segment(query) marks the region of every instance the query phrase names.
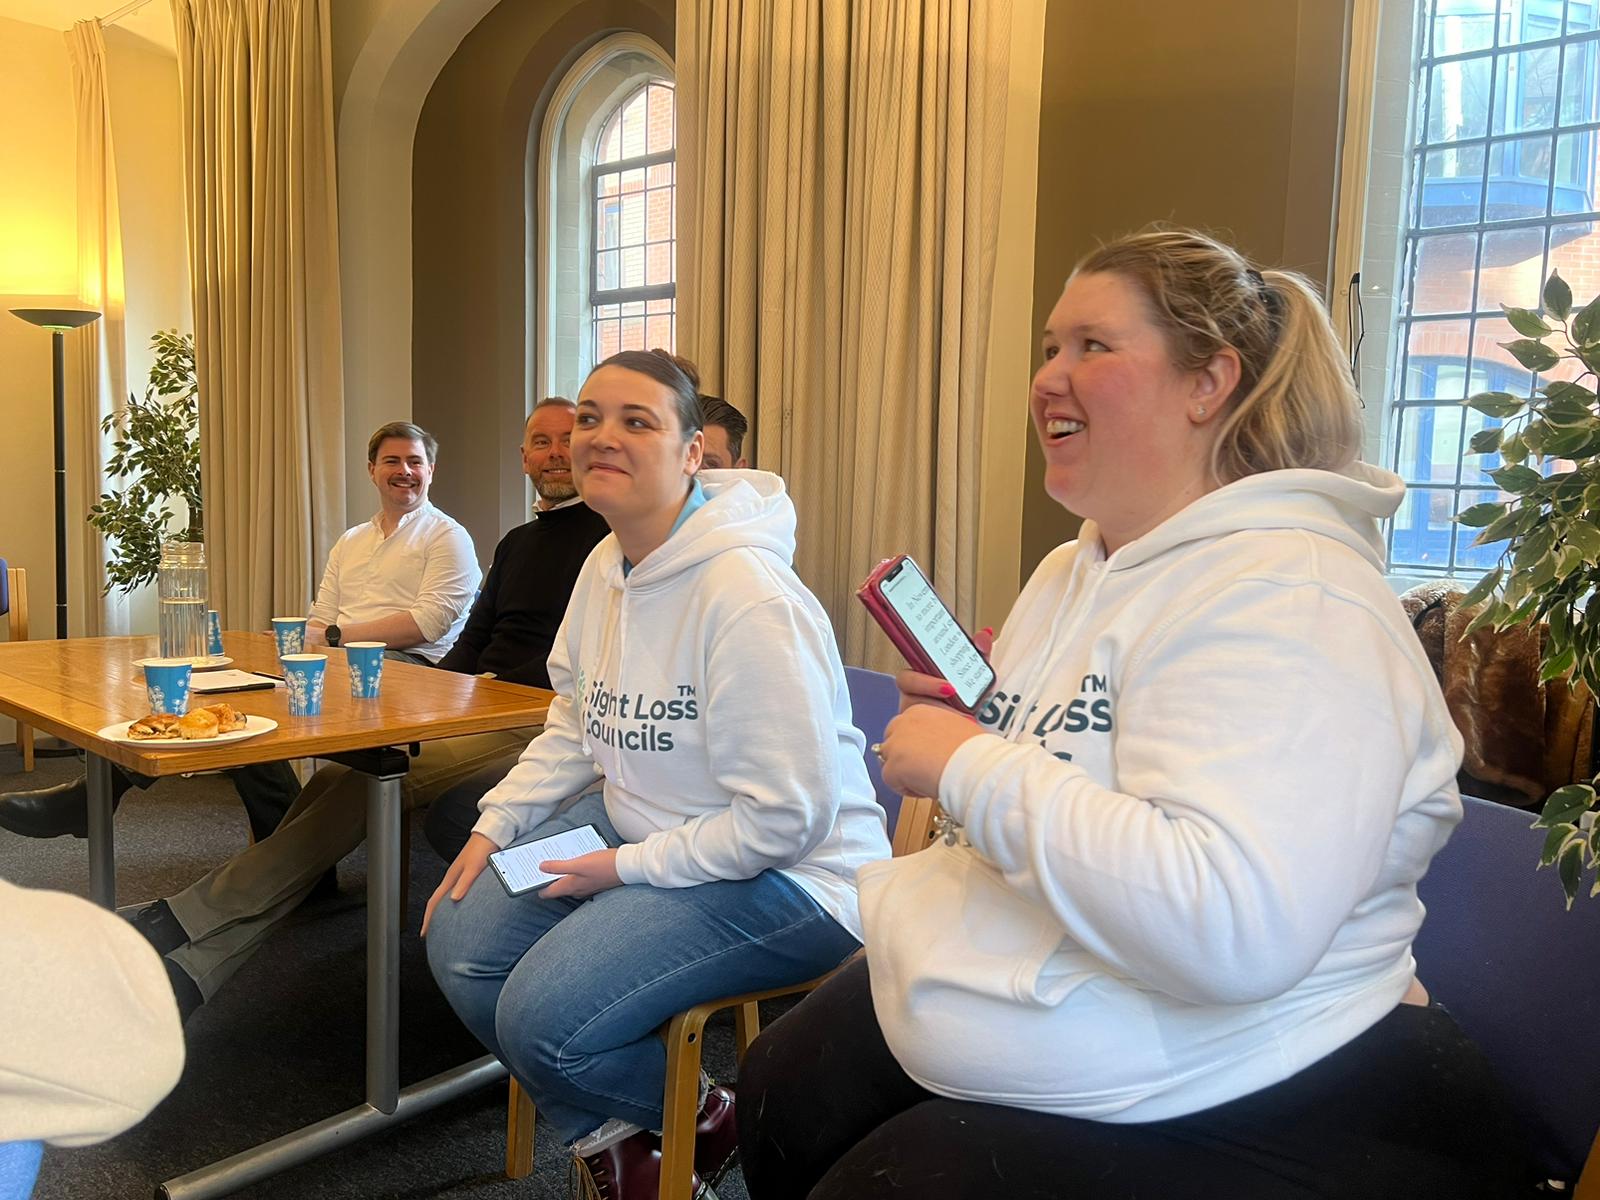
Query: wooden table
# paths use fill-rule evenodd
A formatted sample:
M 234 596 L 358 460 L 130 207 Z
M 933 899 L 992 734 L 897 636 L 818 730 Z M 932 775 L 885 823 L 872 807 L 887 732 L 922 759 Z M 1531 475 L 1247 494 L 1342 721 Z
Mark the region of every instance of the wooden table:
M 400 786 L 407 756 L 390 748 L 464 734 L 500 731 L 544 722 L 551 692 L 393 661 L 386 662 L 379 698 L 352 699 L 344 653 L 329 650 L 323 714 L 315 717 L 289 717 L 286 688 L 216 695 L 246 713 L 271 717 L 279 727 L 265 735 L 205 748 L 134 746 L 102 739 L 98 730 L 148 712 L 142 673 L 134 661 L 157 654 L 154 637 L 0 643 L 0 712 L 86 750 L 91 899 L 115 908 L 115 853 L 111 792 L 111 763 L 154 777 L 303 757 L 334 758 L 368 774 L 368 882 L 366 1103 L 161 1185 L 160 1195 L 187 1199 L 223 1195 L 422 1112 L 505 1075 L 504 1068 L 490 1055 L 401 1090 L 398 1084 L 399 957 L 402 807 Z M 282 674 L 270 634 L 224 633 L 224 646 L 235 668 Z

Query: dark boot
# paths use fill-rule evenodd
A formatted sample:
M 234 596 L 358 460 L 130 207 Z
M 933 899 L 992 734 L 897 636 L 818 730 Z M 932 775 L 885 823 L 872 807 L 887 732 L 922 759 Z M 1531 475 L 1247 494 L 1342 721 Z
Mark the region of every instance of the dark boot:
M 661 1155 L 659 1135 L 641 1130 L 596 1153 L 575 1157 L 574 1163 L 577 1179 L 577 1194 L 585 1200 L 658 1200 Z M 703 1187 L 697 1172 L 693 1178 L 691 1195 L 698 1195 Z
M 129 919 L 133 927 L 152 944 L 158 954 L 165 955 L 189 943 L 191 939 L 178 920 L 165 899 L 159 899 L 136 912 Z
M 20 835 L 35 838 L 51 838 L 70 834 L 75 837 L 86 838 L 88 834 L 86 779 L 81 779 L 45 788 L 8 793 L 0 797 L 0 826 Z M 114 812 L 124 793 L 135 785 L 121 769 L 113 767 L 111 773 L 111 787 Z
M 735 1116 L 735 1094 L 726 1086 L 714 1085 L 709 1090 L 697 1119 L 694 1163 L 696 1174 L 714 1189 L 737 1159 L 738 1133 Z

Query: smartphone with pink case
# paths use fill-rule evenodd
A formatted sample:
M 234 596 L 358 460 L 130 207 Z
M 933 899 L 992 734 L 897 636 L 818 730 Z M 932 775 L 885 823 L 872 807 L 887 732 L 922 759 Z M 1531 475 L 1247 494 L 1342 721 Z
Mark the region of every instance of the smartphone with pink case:
M 857 595 L 913 670 L 943 678 L 955 688 L 954 702 L 971 713 L 995 680 L 995 672 L 912 559 L 904 554 L 882 561 L 857 590 Z

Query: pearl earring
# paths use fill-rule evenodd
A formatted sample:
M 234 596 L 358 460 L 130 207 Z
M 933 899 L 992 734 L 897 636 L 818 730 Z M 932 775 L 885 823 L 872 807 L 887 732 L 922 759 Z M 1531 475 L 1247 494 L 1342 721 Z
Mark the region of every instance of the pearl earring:
M 1206 414 L 1206 407 L 1202 405 L 1197 406 L 1195 411 L 1197 416 L 1203 418 Z

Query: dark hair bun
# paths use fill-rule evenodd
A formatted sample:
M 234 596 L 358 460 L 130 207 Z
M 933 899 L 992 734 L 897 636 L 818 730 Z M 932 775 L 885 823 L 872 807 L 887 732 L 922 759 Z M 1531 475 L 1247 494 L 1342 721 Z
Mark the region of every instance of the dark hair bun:
M 666 349 L 657 347 L 651 349 L 650 353 L 661 357 L 670 362 L 682 372 L 698 393 L 700 384 L 700 379 L 697 368 L 693 362 Z

